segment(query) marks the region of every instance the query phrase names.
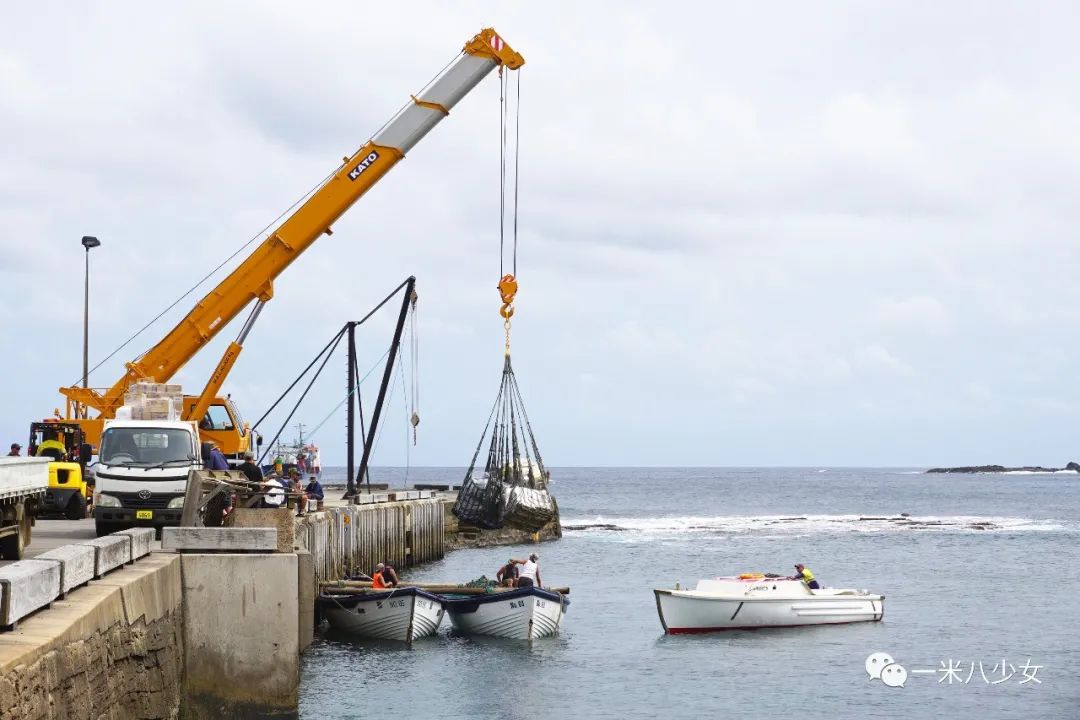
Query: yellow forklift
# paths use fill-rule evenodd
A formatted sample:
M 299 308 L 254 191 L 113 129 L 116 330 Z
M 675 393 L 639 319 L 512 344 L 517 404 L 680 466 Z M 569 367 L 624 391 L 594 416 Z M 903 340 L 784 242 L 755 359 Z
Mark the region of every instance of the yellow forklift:
M 40 517 L 57 516 L 73 520 L 86 519 L 93 495 L 93 481 L 85 470 L 93 455 L 93 448 L 85 440 L 83 429 L 78 423 L 53 420 L 31 423 L 28 454 L 34 456 L 49 457 L 49 486 L 36 514 Z

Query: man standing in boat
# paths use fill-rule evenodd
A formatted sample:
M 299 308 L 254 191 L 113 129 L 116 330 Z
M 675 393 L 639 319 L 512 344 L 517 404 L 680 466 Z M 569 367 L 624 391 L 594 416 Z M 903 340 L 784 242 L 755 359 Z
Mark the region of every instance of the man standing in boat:
M 522 566 L 520 570 L 516 585 L 518 587 L 542 586 L 538 561 L 539 557 L 537 553 L 532 553 L 527 560 L 514 560 L 513 562 Z
M 820 585 L 816 580 L 813 573 L 801 563 L 794 566 L 797 571 L 796 575 L 786 578 L 790 580 L 800 580 L 804 582 L 809 589 L 820 589 Z

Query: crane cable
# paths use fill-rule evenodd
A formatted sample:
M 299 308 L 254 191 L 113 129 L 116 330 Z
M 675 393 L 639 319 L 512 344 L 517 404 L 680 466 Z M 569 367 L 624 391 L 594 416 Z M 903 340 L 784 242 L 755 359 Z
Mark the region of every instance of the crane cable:
M 190 295 L 257 240 L 265 240 L 273 229 L 277 227 L 303 203 L 329 182 L 340 169 L 339 165 L 294 202 L 291 206 L 277 216 L 274 220 L 253 236 L 213 269 L 199 280 L 157 315 L 128 338 L 89 370 L 87 378 Z M 381 126 L 369 135 L 369 141 L 377 136 L 384 129 L 408 109 L 415 106 L 415 98 L 421 95 L 439 79 L 453 63 L 457 61 L 463 53 L 458 53 L 437 73 L 406 102 Z M 154 347 L 152 346 L 136 356 L 135 363 Z M 69 384 L 73 386 L 79 384 L 80 378 Z
M 506 194 L 508 115 L 508 80 L 500 66 L 499 73 L 500 130 L 500 221 L 499 225 L 500 241 L 500 280 L 497 286 L 502 302 L 499 313 L 504 320 L 505 340 L 505 356 L 510 357 L 510 341 L 511 319 L 515 311 L 513 304 L 518 287 L 516 276 L 519 189 L 520 125 L 520 69 L 516 77 L 516 100 L 514 110 L 515 131 L 513 180 L 514 184 L 512 238 L 512 273 L 505 273 L 505 244 Z
M 418 370 L 419 352 L 417 301 L 418 297 L 414 289 L 411 300 L 410 319 L 410 356 L 411 378 L 411 404 L 409 421 L 412 427 L 413 446 L 417 443 L 416 429 L 421 420 L 418 413 L 419 399 L 419 375 Z

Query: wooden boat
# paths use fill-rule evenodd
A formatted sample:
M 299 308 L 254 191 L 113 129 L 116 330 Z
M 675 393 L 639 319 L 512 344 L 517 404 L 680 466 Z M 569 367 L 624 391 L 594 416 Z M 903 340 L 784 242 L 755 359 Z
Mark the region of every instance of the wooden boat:
M 661 623 L 667 634 L 700 633 L 720 630 L 850 623 L 882 620 L 884 612 L 884 596 L 859 590 L 830 588 L 810 589 L 802 581 L 756 574 L 700 580 L 695 589 L 653 589 Z
M 346 594 L 327 592 L 321 594 L 318 601 L 322 611 L 333 629 L 360 637 L 402 641 L 408 643 L 416 639 L 434 635 L 443 619 L 445 602 L 442 597 L 415 587 L 399 587 L 388 590 L 352 590 Z
M 444 594 L 446 609 L 455 628 L 462 633 L 492 636 L 530 641 L 557 634 L 570 600 L 562 593 L 537 587 L 526 587 L 509 589 L 483 594 L 464 595 Z

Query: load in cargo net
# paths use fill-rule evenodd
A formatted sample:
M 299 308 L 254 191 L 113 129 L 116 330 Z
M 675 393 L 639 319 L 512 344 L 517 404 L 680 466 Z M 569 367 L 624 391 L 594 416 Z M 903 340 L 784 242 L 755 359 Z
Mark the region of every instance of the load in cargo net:
M 510 362 L 507 355 L 497 397 L 467 472 L 452 512 L 461 520 L 483 528 L 496 529 L 509 526 L 535 532 L 555 518 L 555 504 L 547 489 L 550 475 L 543 464 Z M 481 464 L 476 464 L 486 446 L 487 452 Z

